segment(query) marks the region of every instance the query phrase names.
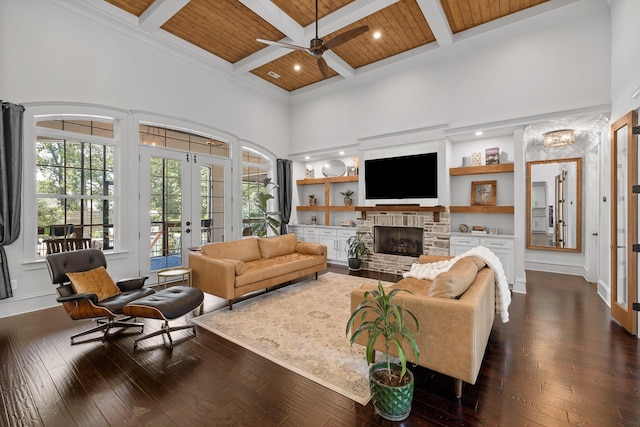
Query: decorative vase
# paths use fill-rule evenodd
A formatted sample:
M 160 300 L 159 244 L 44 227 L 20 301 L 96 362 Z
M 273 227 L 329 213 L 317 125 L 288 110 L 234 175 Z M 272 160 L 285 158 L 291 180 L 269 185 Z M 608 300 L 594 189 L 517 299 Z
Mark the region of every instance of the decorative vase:
M 344 205 L 347 206 L 352 206 L 352 204 L 353 202 L 351 197 L 344 197 Z
M 314 199 L 309 199 L 309 202 L 310 206 L 316 206 L 317 204 L 317 199 L 313 198 Z
M 351 270 L 360 270 L 362 263 L 362 259 L 360 258 L 348 258 L 348 268 Z
M 400 386 L 390 386 L 377 381 L 374 377 L 374 372 L 381 369 L 386 369 L 386 362 L 379 362 L 370 366 L 369 371 L 369 383 L 372 397 L 372 401 L 376 412 L 382 417 L 388 420 L 395 421 L 400 421 L 406 419 L 409 415 L 413 398 L 414 384 L 414 378 L 412 372 L 407 369 L 406 374 L 410 377 L 410 381 L 406 385 Z M 390 368 L 400 370 L 402 369 L 399 365 L 392 363 Z

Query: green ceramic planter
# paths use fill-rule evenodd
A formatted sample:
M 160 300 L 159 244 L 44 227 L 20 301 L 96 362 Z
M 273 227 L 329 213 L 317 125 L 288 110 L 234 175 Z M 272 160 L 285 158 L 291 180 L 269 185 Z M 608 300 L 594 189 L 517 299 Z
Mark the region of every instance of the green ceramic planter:
M 348 258 L 348 265 L 349 269 L 356 270 L 360 270 L 362 263 L 362 259 L 360 258 Z
M 372 365 L 369 369 L 369 381 L 373 404 L 377 413 L 384 418 L 393 421 L 400 421 L 406 419 L 409 415 L 413 398 L 414 384 L 414 378 L 412 373 L 408 369 L 406 374 L 410 376 L 410 382 L 406 386 L 395 387 L 384 385 L 373 378 L 373 372 L 379 369 L 386 369 L 386 362 L 379 362 Z M 400 369 L 400 366 L 392 363 L 392 367 Z

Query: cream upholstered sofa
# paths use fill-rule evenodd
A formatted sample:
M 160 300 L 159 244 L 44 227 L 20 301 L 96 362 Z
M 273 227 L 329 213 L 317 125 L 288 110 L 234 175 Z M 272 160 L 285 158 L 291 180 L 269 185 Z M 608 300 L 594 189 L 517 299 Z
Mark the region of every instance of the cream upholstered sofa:
M 229 309 L 241 297 L 252 292 L 288 282 L 294 279 L 315 273 L 317 280 L 317 272 L 327 269 L 327 248 L 323 245 L 298 241 L 295 233 L 278 236 L 261 238 L 249 238 L 235 241 L 206 244 L 202 246 L 201 251 L 189 253 L 189 266 L 192 270 L 192 285 L 206 292 L 229 300 Z
M 459 259 L 448 271 L 439 275 L 434 281 L 406 277 L 390 287 L 406 289 L 414 293 L 399 292 L 393 300 L 414 313 L 418 319 L 420 327 L 415 336 L 421 353 L 417 364 L 454 378 L 455 393 L 458 398 L 462 396 L 462 381 L 475 385 L 477 379 L 495 316 L 495 282 L 493 270 L 487 267 L 483 261 L 475 257 Z M 375 285 L 365 285 L 361 288 L 353 291 L 351 295 L 352 312 L 362 300 L 367 290 L 375 289 Z M 449 259 L 452 257 L 423 256 L 419 258 L 419 263 L 430 263 Z M 356 341 L 365 346 L 367 337 L 364 333 Z M 412 363 L 416 363 L 410 350 L 406 352 Z M 384 351 L 382 343 L 378 341 L 376 350 Z

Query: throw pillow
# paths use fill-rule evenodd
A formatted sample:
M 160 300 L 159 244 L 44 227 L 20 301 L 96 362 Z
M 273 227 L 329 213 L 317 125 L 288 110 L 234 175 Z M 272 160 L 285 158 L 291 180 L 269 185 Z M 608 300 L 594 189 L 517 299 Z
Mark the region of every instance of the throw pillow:
M 75 292 L 79 294 L 86 293 L 94 293 L 98 298 L 98 302 L 119 294 L 120 294 L 120 289 L 109 275 L 104 267 L 101 266 L 95 269 L 82 272 L 70 272 L 66 273 L 70 280 Z
M 296 251 L 297 239 L 295 233 L 271 237 L 259 238 L 258 243 L 262 259 L 266 259 L 284 255 L 290 254 Z
M 428 296 L 444 298 L 456 298 L 464 293 L 475 279 L 478 270 L 475 262 L 466 257 L 459 260 L 446 272 L 438 274 L 433 281 Z

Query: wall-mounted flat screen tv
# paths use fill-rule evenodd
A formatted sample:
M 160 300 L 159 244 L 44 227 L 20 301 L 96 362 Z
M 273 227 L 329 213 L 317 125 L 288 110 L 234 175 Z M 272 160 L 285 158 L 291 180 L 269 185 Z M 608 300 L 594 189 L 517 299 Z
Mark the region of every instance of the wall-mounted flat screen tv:
M 437 152 L 423 154 L 365 160 L 365 199 L 405 199 L 438 198 L 438 187 Z

